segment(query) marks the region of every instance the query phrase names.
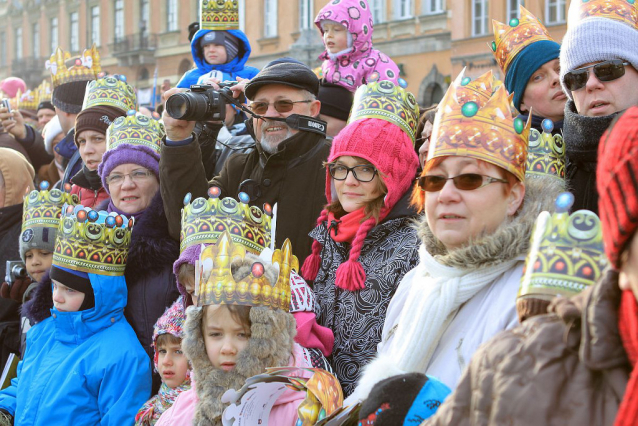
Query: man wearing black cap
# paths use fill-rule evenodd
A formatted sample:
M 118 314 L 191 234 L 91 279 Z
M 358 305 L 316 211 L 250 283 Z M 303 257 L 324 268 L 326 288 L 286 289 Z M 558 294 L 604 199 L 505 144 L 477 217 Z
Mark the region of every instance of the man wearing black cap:
M 321 103 L 320 119 L 327 122 L 327 129 L 326 133 L 328 137 L 333 138 L 346 126 L 352 105 L 353 101 L 353 93 L 342 86 L 326 82 L 322 79 L 317 98 Z
M 38 124 L 40 131 L 56 114 L 55 109 L 53 105 L 50 101 L 43 101 L 39 103 L 37 108 L 36 113 Z
M 313 228 L 325 202 L 325 171 L 322 163 L 327 159 L 330 146 L 324 135 L 311 131 L 298 129 L 290 126 L 283 120 L 293 114 L 310 117 L 318 117 L 321 106 L 316 98 L 319 88 L 319 81 L 313 72 L 302 63 L 286 62 L 266 67 L 244 86 L 246 97 L 251 101 L 250 108 L 264 119 L 252 119 L 257 149 L 251 153 L 234 155 L 225 164 L 220 174 L 207 183 L 199 145 L 196 135 L 191 135 L 195 123 L 174 119 L 165 113 L 164 118 L 167 134 L 166 143 L 162 145 L 162 153 L 160 163 L 160 185 L 171 234 L 175 238 L 179 238 L 180 224 L 180 212 L 185 194 L 190 192 L 193 199 L 206 196 L 209 186 L 220 187 L 222 197 L 237 197 L 239 192 L 246 192 L 250 197 L 250 204 L 262 207 L 265 202 L 277 206 L 275 246 L 280 247 L 286 238 L 290 238 L 295 254 L 301 263 L 310 252 L 312 240 L 307 235 Z

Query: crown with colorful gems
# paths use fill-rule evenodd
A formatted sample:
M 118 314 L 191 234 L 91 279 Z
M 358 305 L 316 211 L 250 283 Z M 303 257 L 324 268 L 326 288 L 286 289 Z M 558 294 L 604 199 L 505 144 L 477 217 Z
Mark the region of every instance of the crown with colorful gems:
M 46 61 L 45 66 L 51 73 L 53 89 L 63 84 L 79 81 L 87 81 L 96 79 L 101 70 L 99 52 L 94 44 L 91 49 L 85 49 L 81 56 L 75 60 L 74 65 L 67 69 L 66 61 L 71 58 L 70 54 L 58 47 L 49 60 Z
M 474 158 L 496 165 L 514 174 L 520 181 L 524 180 L 526 165 L 528 137 L 531 124 L 531 118 L 526 123 L 520 119 L 502 82 L 494 78 L 491 71 L 473 81 L 464 75 L 463 70 L 448 89 L 438 108 L 430 141 L 430 146 L 427 161 L 437 157 L 450 156 L 462 156 Z
M 90 273 L 113 276 L 122 276 L 125 270 L 134 219 L 121 215 L 104 211 L 98 211 L 79 205 L 65 207 L 60 221 L 53 257 L 53 264 L 74 270 Z
M 137 103 L 136 91 L 128 84 L 125 75 L 110 75 L 108 76 L 99 76 L 97 80 L 91 81 L 87 84 L 82 110 L 95 106 L 110 106 L 118 108 L 124 112 L 136 109 Z
M 571 214 L 568 213 L 573 203 L 574 197 L 569 193 L 563 193 L 556 199 L 556 211 L 553 215 L 546 211 L 542 212 L 537 219 L 532 233 L 530 250 L 527 257 L 518 297 L 523 298 L 530 297 L 551 300 L 557 295 L 570 297 L 593 285 L 600 277 L 608 262 L 604 252 L 601 223 L 597 215 L 587 210 L 579 210 Z
M 624 23 L 633 28 L 638 30 L 638 12 L 635 0 L 573 0 L 570 6 L 569 12 L 568 23 L 570 27 L 587 18 L 603 18 L 610 19 Z
M 491 44 L 492 51 L 502 71 L 506 73 L 509 66 L 518 53 L 531 44 L 538 41 L 543 40 L 553 41 L 547 30 L 538 19 L 522 6 L 520 6 L 520 19 L 516 18 L 511 18 L 508 24 L 504 24 L 496 20 L 492 20 L 495 39 Z
M 249 196 L 243 192 L 239 193 L 239 202 L 230 197 L 220 199 L 221 190 L 217 187 L 211 187 L 208 191 L 209 199 L 200 197 L 191 202 L 191 193 L 186 195 L 182 212 L 180 240 L 180 251 L 184 250 L 189 246 L 206 243 L 215 244 L 224 231 L 228 231 L 232 240 L 244 246 L 248 251 L 258 255 L 265 248 L 270 246 L 271 240 L 272 207 L 268 204 L 264 204 L 263 210 L 255 206 L 248 206 Z
M 551 176 L 563 180 L 565 179 L 565 145 L 561 134 L 551 135 L 555 124 L 549 119 L 544 119 L 541 124 L 543 131 L 542 133 L 532 127 L 530 130 L 528 147 L 526 177 Z
M 136 146 L 144 146 L 150 148 L 159 156 L 161 149 L 161 141 L 165 134 L 165 129 L 163 124 L 157 120 L 149 117 L 134 110 L 129 110 L 126 116 L 117 118 L 108 128 L 106 133 L 107 145 L 107 150 L 111 150 L 123 144 L 128 144 Z
M 28 228 L 43 227 L 58 228 L 63 207 L 65 204 L 73 206 L 79 203 L 79 199 L 77 195 L 69 193 L 71 185 L 67 183 L 65 192 L 55 188 L 50 190 L 50 184 L 46 181 L 42 181 L 39 186 L 39 190 L 33 190 L 24 198 L 23 210 L 22 231 Z
M 239 30 L 239 6 L 237 0 L 200 0 L 200 29 L 209 30 Z
M 226 304 L 267 307 L 289 311 L 291 304 L 290 273 L 299 270 L 299 265 L 297 257 L 293 255 L 290 241 L 286 238 L 281 250 L 275 250 L 269 263 L 278 264 L 278 275 L 275 283 L 270 282 L 265 273 L 265 268 L 261 258 L 252 264 L 250 274 L 237 282 L 233 277 L 230 265 L 235 258 L 244 259 L 247 252 L 245 246 L 240 243 L 235 243 L 229 232 L 224 230 L 216 243 L 209 245 L 202 250 L 198 266 L 201 270 L 196 273 L 196 285 L 198 289 L 198 306 Z
M 39 102 L 46 102 L 44 101 L 50 102 L 52 98 L 52 93 L 51 84 L 48 80 L 44 80 L 36 89 L 37 94 Z
M 415 137 L 419 116 L 419 108 L 416 99 L 412 93 L 405 90 L 405 86 L 395 85 L 392 81 L 384 80 L 379 81 L 373 81 L 359 87 L 356 91 L 354 96 L 352 109 L 348 123 L 351 123 L 357 120 L 367 118 L 373 118 L 382 119 L 398 126 L 415 142 Z

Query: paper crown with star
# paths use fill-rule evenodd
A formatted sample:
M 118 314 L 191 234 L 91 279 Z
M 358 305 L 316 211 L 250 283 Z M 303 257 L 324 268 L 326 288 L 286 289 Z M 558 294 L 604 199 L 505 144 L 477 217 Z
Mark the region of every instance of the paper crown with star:
M 17 109 L 22 110 L 31 111 L 36 112 L 39 102 L 37 91 L 28 90 L 24 93 L 22 93 L 19 89 L 14 100 L 14 103 Z
M 543 131 L 542 133 L 533 128 L 530 129 L 529 138 L 526 175 L 526 178 L 544 176 L 548 176 L 563 180 L 565 179 L 565 145 L 561 134 L 551 135 L 555 124 L 549 119 L 544 119 L 541 124 Z
M 106 134 L 107 146 L 107 150 L 112 150 L 123 144 L 127 144 L 135 146 L 143 146 L 149 148 L 158 156 L 160 155 L 162 138 L 165 136 L 165 129 L 163 124 L 158 120 L 154 118 L 150 118 L 134 110 L 129 110 L 126 116 L 118 117 L 108 128 Z
M 527 257 L 523 276 L 521 282 L 518 298 L 532 298 L 550 300 L 559 295 L 569 298 L 597 282 L 608 263 L 604 252 L 601 223 L 597 215 L 589 210 L 579 210 L 569 215 L 574 198 L 571 193 L 563 193 L 556 199 L 556 212 L 552 214 L 546 211 L 542 212 L 537 219 L 531 238 L 530 250 Z
M 573 0 L 569 10 L 568 22 L 570 27 L 577 25 L 581 21 L 588 18 L 605 18 L 621 22 L 637 30 L 638 30 L 638 10 L 635 0 Z
M 135 110 L 137 105 L 137 97 L 134 88 L 128 84 L 125 75 L 110 75 L 108 76 L 99 76 L 98 80 L 90 81 L 87 85 L 85 95 L 82 107 L 83 110 L 94 106 L 110 106 L 118 108 L 124 112 L 131 110 Z
M 72 187 L 68 183 L 65 192 L 55 188 L 50 190 L 50 184 L 46 181 L 42 181 L 39 186 L 39 190 L 33 190 L 24 198 L 23 210 L 22 231 L 32 228 L 45 227 L 58 229 L 62 210 L 65 204 L 73 206 L 79 203 L 79 199 L 77 195 L 68 193 Z
M 507 25 L 496 20 L 492 20 L 495 39 L 491 44 L 491 49 L 497 62 L 503 73 L 506 73 L 513 59 L 524 49 L 531 44 L 541 40 L 546 40 L 553 41 L 547 30 L 538 19 L 522 6 L 520 6 L 520 18 L 511 18 Z
M 419 116 L 419 108 L 416 99 L 412 93 L 405 90 L 405 88 L 395 84 L 391 81 L 385 80 L 375 81 L 361 86 L 356 90 L 353 101 L 352 108 L 348 124 L 360 119 L 371 118 L 382 119 L 398 126 L 415 142 Z
M 120 276 L 124 274 L 126 266 L 134 219 L 121 215 L 104 211 L 97 211 L 81 205 L 63 207 L 53 257 L 53 264 L 62 267 L 82 272 L 113 276 Z
M 59 46 L 55 51 L 47 62 L 46 60 L 45 66 L 51 73 L 52 84 L 54 89 L 59 86 L 70 82 L 95 80 L 101 71 L 100 58 L 97 47 L 94 45 L 89 49 L 85 49 L 81 56 L 75 60 L 73 65 L 67 68 L 66 61 L 71 58 L 70 53 L 63 51 Z
M 200 29 L 209 30 L 239 30 L 239 9 L 238 0 L 200 0 Z
M 526 168 L 527 148 L 531 118 L 526 123 L 520 118 L 502 82 L 495 78 L 490 70 L 475 80 L 464 76 L 464 69 L 447 91 L 438 108 L 431 136 L 427 161 L 443 156 L 465 156 L 488 162 L 507 170 L 523 182 Z

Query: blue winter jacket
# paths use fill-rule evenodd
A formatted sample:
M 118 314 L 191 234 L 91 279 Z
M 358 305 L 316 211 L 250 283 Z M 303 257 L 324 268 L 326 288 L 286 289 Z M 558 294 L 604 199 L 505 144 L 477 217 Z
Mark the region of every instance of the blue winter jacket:
M 251 54 L 251 48 L 247 37 L 241 30 L 227 30 L 227 32 L 237 37 L 243 45 L 243 49 L 240 49 L 239 54 L 231 61 L 227 63 L 218 65 L 208 64 L 203 57 L 202 50 L 199 46 L 199 39 L 212 30 L 199 29 L 195 34 L 191 43 L 191 50 L 193 59 L 197 67 L 185 73 L 176 87 L 187 88 L 194 84 L 198 84 L 198 79 L 202 76 L 216 70 L 224 74 L 222 81 L 235 81 L 237 76 L 248 79 L 251 79 L 260 71 L 256 68 L 244 65 Z
M 137 410 L 150 398 L 151 384 L 151 369 L 149 359 L 124 316 L 123 311 L 128 299 L 125 278 L 88 274 L 95 293 L 95 308 L 77 312 L 62 312 L 51 308 L 51 316 L 34 326 L 28 331 L 25 357 L 18 365 L 18 374 L 9 387 L 0 392 L 0 407 L 13 414 L 16 426 L 37 425 L 133 425 Z

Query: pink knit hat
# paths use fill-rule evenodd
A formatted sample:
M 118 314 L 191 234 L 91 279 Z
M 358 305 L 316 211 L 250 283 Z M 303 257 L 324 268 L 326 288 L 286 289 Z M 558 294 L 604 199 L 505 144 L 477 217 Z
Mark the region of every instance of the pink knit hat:
M 15 77 L 8 77 L 0 82 L 0 90 L 6 94 L 10 98 L 15 98 L 19 89 L 23 93 L 25 93 L 27 89 L 25 82 L 21 78 Z
M 184 332 L 183 327 L 186 317 L 184 305 L 183 296 L 180 296 L 164 313 L 157 321 L 154 326 L 154 332 L 152 338 L 152 346 L 155 352 L 154 357 L 154 366 L 157 371 L 158 365 L 157 339 L 160 335 L 169 334 L 181 339 L 184 337 Z
M 380 216 L 385 217 L 392 209 L 414 182 L 418 165 L 418 159 L 411 138 L 398 126 L 382 119 L 366 118 L 357 120 L 347 125 L 333 140 L 328 162 L 331 162 L 342 156 L 355 156 L 367 160 L 378 169 L 388 190 Z M 372 217 L 364 221 L 359 228 L 352 243 L 348 260 L 338 267 L 336 277 L 336 286 L 352 291 L 364 288 L 366 276 L 362 266 L 358 260 L 367 233 L 376 226 L 376 219 Z M 312 246 L 312 253 L 303 264 L 302 273 L 307 280 L 315 280 L 320 264 L 321 245 L 315 240 Z M 334 200 L 331 190 L 332 177 L 326 169 L 326 197 L 329 204 Z M 324 209 L 318 219 L 317 225 L 327 220 L 328 212 Z

